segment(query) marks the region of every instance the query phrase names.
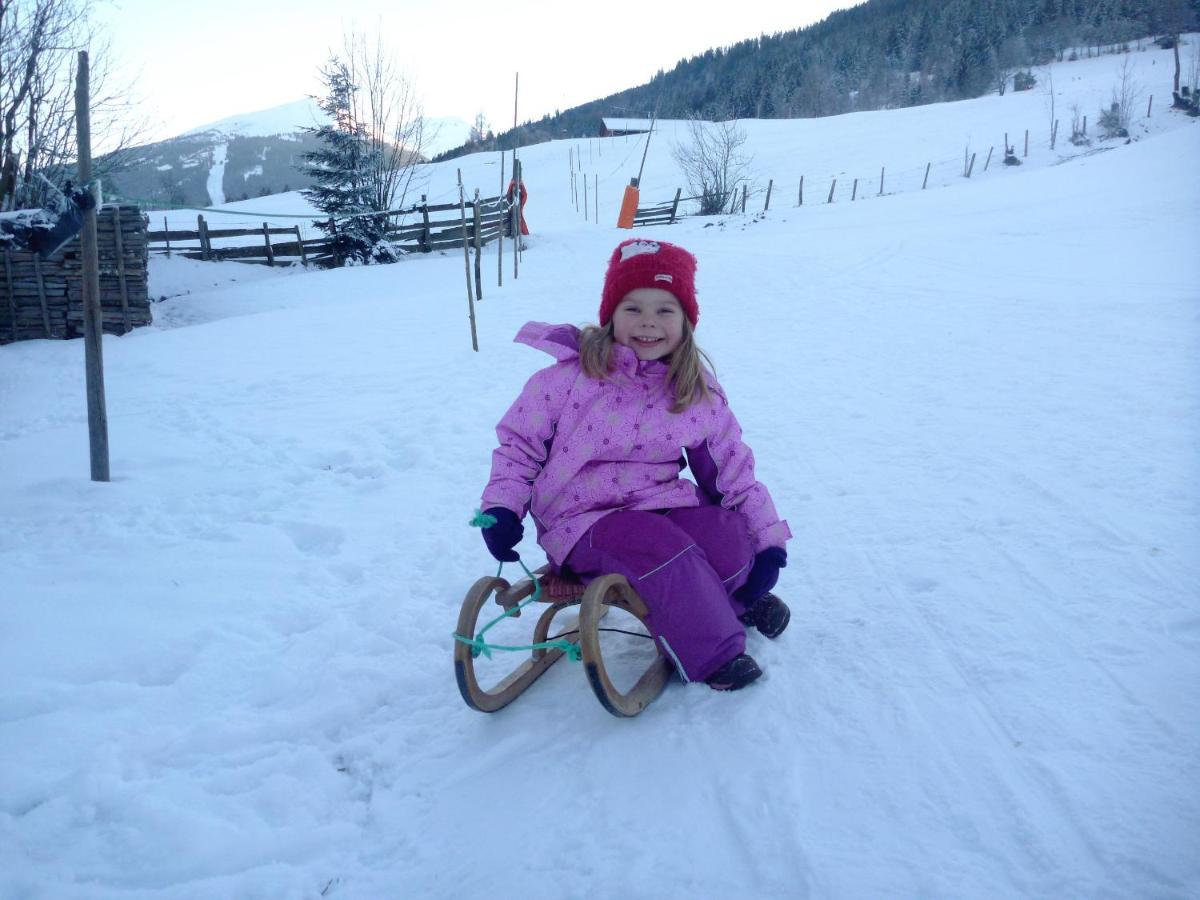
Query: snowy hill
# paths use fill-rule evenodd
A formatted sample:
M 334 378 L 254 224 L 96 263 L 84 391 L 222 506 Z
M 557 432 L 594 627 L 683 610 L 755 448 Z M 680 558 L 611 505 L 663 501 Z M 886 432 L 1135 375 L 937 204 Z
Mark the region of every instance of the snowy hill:
M 182 295 L 155 306 L 156 326 L 104 342 L 113 483 L 89 483 L 81 344 L 30 342 L 0 347 L 0 571 L 0 897 L 456 897 L 471 889 L 506 897 L 1192 897 L 1200 893 L 1193 837 L 1200 832 L 1200 697 L 1200 522 L 1200 320 L 1198 125 L 1158 106 L 1171 72 L 1150 52 L 1138 55 L 1140 78 L 1157 105 L 1131 139 L 1049 149 L 1038 134 L 1023 166 L 961 177 L 963 144 L 982 150 L 1045 120 L 1044 97 L 1028 94 L 816 121 L 745 123 L 756 185 L 777 191 L 767 214 L 697 219 L 638 233 L 681 242 L 700 257 L 700 331 L 777 503 L 796 535 L 780 586 L 795 615 L 780 640 L 749 639 L 767 677 L 736 696 L 675 683 L 639 718 L 618 722 L 596 704 L 578 667 L 562 661 L 511 708 L 489 717 L 465 709 L 453 681 L 450 634 L 466 587 L 496 567 L 466 522 L 487 476 L 494 423 L 544 356 L 510 341 L 522 322 L 593 320 L 620 194 L 642 157 L 637 139 L 568 143 L 601 191 L 600 225 L 585 221 L 569 193 L 567 141 L 525 150 L 531 236 L 518 278 L 487 284 L 478 311 L 481 352 L 470 352 L 461 253 L 407 259 L 394 266 L 308 272 L 161 260 L 151 282 Z M 483 154 L 423 169 L 421 188 L 432 196 L 500 183 L 498 156 Z M 1112 86 L 1113 59 L 1057 67 L 1058 102 L 1094 112 Z M 831 177 L 873 179 L 886 164 L 894 195 L 824 203 Z M 645 196 L 671 196 L 680 182 L 663 133 L 650 147 Z M 290 195 L 244 203 L 291 213 L 301 202 Z M 529 616 L 501 628 L 497 641 L 527 639 Z M 822 188 L 796 208 L 798 176 Z M 635 668 L 645 648 L 631 643 L 621 656 Z

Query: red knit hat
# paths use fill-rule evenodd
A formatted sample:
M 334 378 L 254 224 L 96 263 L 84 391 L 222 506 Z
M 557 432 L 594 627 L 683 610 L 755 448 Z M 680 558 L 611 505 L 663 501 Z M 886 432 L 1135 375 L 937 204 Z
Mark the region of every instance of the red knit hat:
M 619 302 L 630 292 L 639 288 L 658 288 L 668 291 L 676 298 L 693 327 L 697 324 L 699 313 L 695 289 L 696 258 L 684 248 L 667 242 L 642 239 L 630 239 L 619 244 L 610 258 L 605 278 L 599 314 L 600 325 L 604 326 L 609 322 Z

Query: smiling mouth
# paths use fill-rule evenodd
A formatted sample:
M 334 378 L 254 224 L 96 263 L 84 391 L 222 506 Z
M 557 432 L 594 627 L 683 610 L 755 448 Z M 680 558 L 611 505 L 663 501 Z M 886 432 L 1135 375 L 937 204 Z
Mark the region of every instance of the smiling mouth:
M 636 337 L 632 338 L 635 342 L 644 346 L 649 346 L 659 343 L 664 339 L 660 338 L 652 338 Z

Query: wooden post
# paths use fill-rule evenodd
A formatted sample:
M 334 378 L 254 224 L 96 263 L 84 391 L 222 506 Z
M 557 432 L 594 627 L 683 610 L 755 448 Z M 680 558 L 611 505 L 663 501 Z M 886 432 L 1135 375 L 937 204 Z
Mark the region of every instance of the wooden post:
M 11 252 L 7 247 L 4 251 L 4 260 L 7 288 L 9 299 L 10 317 L 10 326 L 12 341 L 15 342 L 18 340 L 18 334 L 17 323 L 18 311 L 11 270 Z
M 768 188 L 765 200 L 764 207 L 764 212 L 769 210 L 769 206 L 773 185 L 773 179 L 769 179 Z M 673 216 L 672 219 L 673 222 Z
M 274 267 L 275 263 L 274 253 L 270 238 L 269 226 L 267 222 L 263 222 L 262 229 L 264 235 L 266 255 L 269 267 Z
M 475 289 L 477 300 L 483 300 L 482 289 L 481 258 L 482 244 L 481 234 L 482 228 L 482 217 L 480 207 L 480 193 L 477 187 L 474 192 L 473 213 L 473 226 L 474 234 L 473 238 L 474 252 L 474 267 Z
M 1010 147 L 1008 139 L 1008 134 L 1006 131 L 1004 134 L 1004 154 L 1006 158 L 1009 154 Z
M 971 156 L 966 175 L 967 179 L 971 177 L 976 157 L 976 153 L 972 153 Z
M 832 203 L 837 180 L 836 177 L 832 180 L 831 186 L 827 200 L 827 204 Z
M 931 162 L 927 162 L 927 166 L 924 177 L 922 186 L 922 190 L 925 190 L 926 188 L 929 172 L 930 172 Z
M 1082 133 L 1085 137 L 1087 133 L 1087 118 L 1085 114 L 1082 121 Z
M 164 227 L 166 247 L 166 254 L 169 259 L 171 253 L 168 218 L 164 215 Z
M 504 224 L 501 220 L 498 241 L 498 287 L 502 286 L 503 276 L 503 264 Z M 501 153 L 500 182 L 499 203 L 503 206 L 505 194 L 505 154 L 503 150 Z
M 1029 130 L 1027 129 L 1025 130 L 1024 153 L 1024 157 L 1028 158 L 1029 140 Z
M 990 164 L 990 160 L 992 157 L 994 147 L 989 147 L 989 152 L 987 158 L 985 162 L 985 166 L 983 171 L 986 172 Z
M 743 184 L 743 188 L 741 206 L 741 213 L 745 215 L 748 187 L 746 184 Z
M 1151 116 L 1152 103 L 1153 99 L 1152 93 L 1149 98 L 1147 108 L 1147 112 L 1146 116 L 1149 117 Z
M 51 337 L 51 329 L 48 312 L 48 307 L 45 292 L 44 277 L 40 261 L 40 255 L 35 253 L 33 257 L 37 286 L 43 321 L 44 333 L 47 338 Z
M 884 185 L 885 167 L 881 167 L 880 186 L 878 196 L 882 196 L 884 191 Z
M 852 193 L 852 201 L 853 203 L 856 199 L 857 186 L 858 178 L 855 178 L 853 182 Z
M 97 240 L 97 212 L 94 206 L 84 213 L 81 235 L 82 298 L 85 339 L 85 357 L 91 474 L 92 481 L 106 482 L 110 480 L 107 418 L 103 370 L 102 321 Z M 92 181 L 90 130 L 89 57 L 87 51 L 79 51 L 75 95 L 76 130 L 78 145 L 78 182 L 95 197 L 96 191 Z
M 306 253 L 299 225 L 298 224 L 294 226 L 298 247 L 299 254 L 302 266 L 307 265 Z
M 584 195 L 584 214 L 585 222 L 589 217 L 589 198 L 588 185 L 586 176 L 583 177 Z
M 514 149 L 513 169 L 514 191 L 513 202 L 511 210 L 512 222 L 512 232 L 514 241 L 513 250 L 513 274 L 514 280 L 519 279 L 519 262 L 521 243 L 520 223 L 521 215 L 520 200 L 521 166 L 520 160 L 516 158 Z
M 126 276 L 123 254 L 123 238 L 121 230 L 121 224 L 119 206 L 115 206 L 111 208 L 114 233 L 114 239 L 117 262 L 120 295 L 123 318 L 123 334 L 131 331 L 132 327 L 129 310 Z
M 210 244 L 207 234 L 207 227 L 204 218 L 202 214 L 198 214 L 197 219 L 198 232 L 202 257 L 205 261 L 210 258 Z
M 1052 150 L 1055 148 L 1056 138 L 1059 123 L 1056 118 L 1053 123 L 1051 137 L 1051 144 L 1050 146 Z
M 803 206 L 803 200 L 804 178 L 805 176 L 801 175 L 799 184 L 798 197 L 798 206 Z
M 345 263 L 337 246 L 337 226 L 336 219 L 331 216 L 329 223 L 329 233 L 331 244 L 331 250 L 333 258 L 334 267 L 340 267 Z
M 421 195 L 421 209 L 423 222 L 423 226 L 420 241 L 420 245 L 421 251 L 426 253 L 431 252 L 430 243 L 431 233 L 431 229 L 427 204 L 427 199 L 426 195 Z
M 670 223 L 674 224 L 676 220 L 678 205 L 680 200 L 682 188 L 678 188 L 672 205 Z
M 466 223 L 464 194 L 460 168 L 458 171 L 458 185 L 460 197 L 460 213 L 463 236 L 463 247 L 471 336 L 473 350 L 477 352 L 478 348 L 474 306 L 474 298 L 470 266 L 468 232 Z

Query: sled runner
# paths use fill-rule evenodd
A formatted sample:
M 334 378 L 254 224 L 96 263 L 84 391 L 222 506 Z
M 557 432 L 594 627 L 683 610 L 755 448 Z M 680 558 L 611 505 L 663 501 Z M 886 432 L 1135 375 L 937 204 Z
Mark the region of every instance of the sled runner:
M 476 632 L 478 620 L 490 596 L 509 616 L 520 616 L 522 603 L 534 596 L 537 586 L 529 576 L 513 584 L 497 575 L 480 578 L 466 594 L 456 629 L 454 655 L 456 679 L 466 705 L 482 712 L 495 712 L 512 702 L 567 652 L 581 660 L 593 691 L 606 710 L 617 717 L 634 717 L 661 693 L 674 669 L 660 651 L 631 689 L 623 693 L 614 686 L 605 667 L 599 640 L 599 623 L 612 607 L 622 609 L 644 622 L 648 614 L 644 603 L 622 575 L 608 575 L 595 579 L 588 586 L 550 574 L 548 565 L 532 573 L 542 584 L 537 600 L 549 604 L 536 623 L 530 656 L 493 687 L 485 689 L 478 682 L 475 671 L 475 658 L 491 649 Z M 566 620 L 563 630 L 551 641 L 551 625 L 560 612 L 578 606 L 579 614 Z

